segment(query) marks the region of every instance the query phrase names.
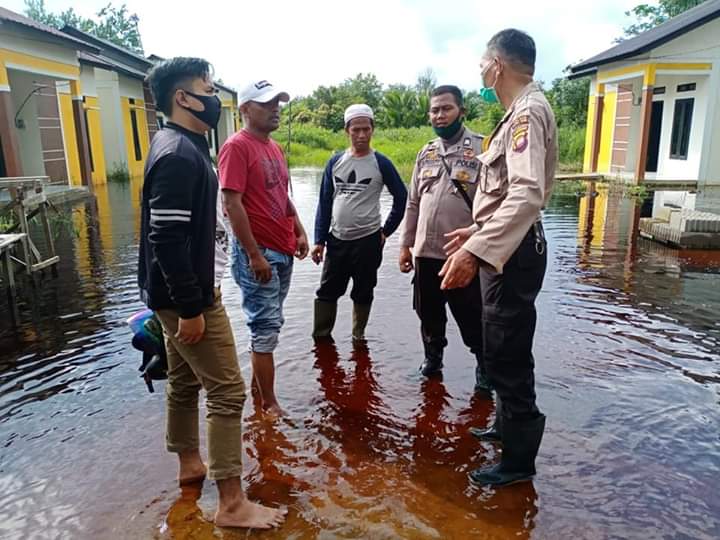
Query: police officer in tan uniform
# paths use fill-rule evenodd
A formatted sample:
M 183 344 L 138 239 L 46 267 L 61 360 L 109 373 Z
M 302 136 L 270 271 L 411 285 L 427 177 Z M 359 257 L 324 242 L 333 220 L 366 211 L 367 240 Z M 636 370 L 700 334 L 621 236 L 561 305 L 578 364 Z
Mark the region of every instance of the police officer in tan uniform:
M 431 124 L 438 137 L 424 146 L 418 154 L 413 173 L 405 215 L 401 230 L 399 266 L 403 273 L 415 271 L 413 282 L 413 306 L 421 321 L 421 332 L 424 348 L 424 360 L 420 370 L 427 377 L 441 373 L 443 365 L 443 351 L 446 346 L 447 303 L 457 323 L 464 343 L 476 357 L 476 377 L 475 394 L 484 397 L 491 397 L 490 387 L 485 377 L 482 359 L 482 328 L 477 322 L 482 316 L 479 280 L 477 276 L 464 288 L 442 291 L 439 273 L 447 257 L 444 250 L 446 233 L 472 224 L 472 202 L 478 183 L 480 164 L 476 158 L 482 151 L 482 138 L 463 125 L 465 112 L 462 93 L 457 86 L 446 85 L 435 88 L 431 94 L 429 116 Z
M 442 270 L 444 290 L 463 287 L 479 273 L 483 306 L 484 357 L 490 381 L 497 392 L 496 424 L 488 430 L 474 430 L 473 435 L 486 440 L 498 440 L 504 445 L 500 463 L 470 472 L 471 482 L 480 485 L 503 485 L 529 479 L 535 474 L 535 460 L 544 431 L 545 417 L 536 406 L 532 346 L 536 323 L 535 300 L 541 288 L 547 264 L 547 249 L 541 221 L 541 211 L 549 199 L 557 160 L 557 136 L 554 115 L 538 84 L 532 81 L 536 54 L 534 41 L 526 33 L 511 29 L 499 32 L 490 41 L 480 64 L 484 87 L 480 95 L 489 101 L 498 100 L 507 110 L 503 119 L 484 142 L 478 191 L 474 203 L 474 226 L 451 233 L 446 248 L 451 255 Z

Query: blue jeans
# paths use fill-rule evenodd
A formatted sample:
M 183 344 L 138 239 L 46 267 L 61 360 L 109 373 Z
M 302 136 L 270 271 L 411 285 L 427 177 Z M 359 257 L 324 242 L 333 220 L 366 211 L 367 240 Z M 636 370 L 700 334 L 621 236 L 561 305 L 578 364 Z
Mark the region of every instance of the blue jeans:
M 257 281 L 251 269 L 248 256 L 238 241 L 234 239 L 232 247 L 232 262 L 231 269 L 234 280 L 241 289 L 243 298 L 242 305 L 250 332 L 249 350 L 258 353 L 272 353 L 278 345 L 280 330 L 284 323 L 283 312 L 283 304 L 289 290 L 293 266 L 293 256 L 265 248 L 260 248 L 261 252 L 271 266 L 272 270 L 272 276 L 269 282 L 263 284 Z

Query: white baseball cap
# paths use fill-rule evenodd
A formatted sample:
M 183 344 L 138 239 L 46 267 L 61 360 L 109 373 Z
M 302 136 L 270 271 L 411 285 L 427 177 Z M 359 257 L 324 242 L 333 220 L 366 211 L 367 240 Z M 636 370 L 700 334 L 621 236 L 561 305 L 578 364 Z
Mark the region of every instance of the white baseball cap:
M 287 102 L 290 100 L 288 92 L 280 91 L 274 88 L 273 85 L 266 80 L 261 80 L 252 83 L 243 88 L 239 95 L 239 105 L 252 101 L 260 103 L 267 103 L 279 96 L 281 102 Z
M 346 109 L 344 113 L 344 122 L 346 127 L 350 121 L 355 118 L 362 117 L 368 118 L 374 121 L 374 114 L 372 108 L 365 104 L 353 104 Z

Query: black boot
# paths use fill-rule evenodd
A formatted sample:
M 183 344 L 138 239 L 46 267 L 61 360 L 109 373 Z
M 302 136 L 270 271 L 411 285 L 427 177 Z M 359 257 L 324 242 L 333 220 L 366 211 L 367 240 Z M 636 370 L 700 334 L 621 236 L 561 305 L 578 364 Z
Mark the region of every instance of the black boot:
M 476 357 L 477 361 L 476 370 L 476 382 L 474 388 L 474 394 L 481 398 L 492 399 L 492 394 L 493 388 L 487 376 L 482 357 L 481 355 L 477 354 Z
M 523 481 L 530 480 L 535 474 L 535 460 L 541 442 L 545 424 L 545 416 L 541 414 L 537 418 L 530 420 L 504 420 L 502 426 L 502 433 L 503 451 L 500 463 L 474 470 L 469 474 L 471 483 L 480 486 L 502 486 Z
M 425 358 L 423 363 L 420 368 L 421 374 L 426 377 L 428 377 L 442 373 L 443 363 L 443 349 L 444 348 L 425 343 Z
M 501 442 L 501 423 L 497 417 L 492 426 L 486 429 L 473 427 L 469 428 L 469 433 L 476 438 L 482 441 L 497 442 Z
M 469 433 L 473 436 L 482 441 L 495 442 L 501 442 L 502 424 L 501 400 L 498 395 L 496 398 L 495 417 L 493 424 L 488 428 L 475 428 L 473 427 L 469 428 Z

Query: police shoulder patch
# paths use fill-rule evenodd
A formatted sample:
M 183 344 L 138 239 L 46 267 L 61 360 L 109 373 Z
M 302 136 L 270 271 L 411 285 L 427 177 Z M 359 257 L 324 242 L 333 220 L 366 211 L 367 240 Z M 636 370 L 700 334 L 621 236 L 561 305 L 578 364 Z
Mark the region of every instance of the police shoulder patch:
M 512 150 L 517 153 L 521 153 L 527 148 L 529 141 L 529 132 L 530 124 L 528 115 L 519 115 L 513 119 L 510 130 L 512 139 Z

